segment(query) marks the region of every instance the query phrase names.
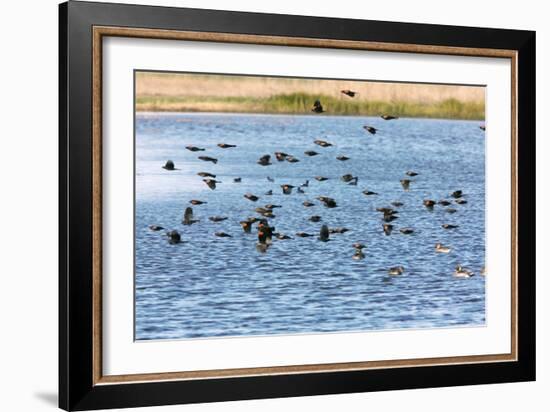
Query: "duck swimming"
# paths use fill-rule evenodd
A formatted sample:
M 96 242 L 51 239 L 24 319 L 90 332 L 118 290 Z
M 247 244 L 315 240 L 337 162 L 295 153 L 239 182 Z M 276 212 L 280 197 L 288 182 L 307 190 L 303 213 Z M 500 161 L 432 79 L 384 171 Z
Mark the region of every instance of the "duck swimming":
M 215 236 L 224 238 L 227 237 L 232 237 L 232 236 L 224 232 L 215 232 L 214 234 Z
M 216 223 L 219 222 L 223 221 L 228 219 L 228 217 L 216 216 L 211 216 L 213 217 L 209 217 L 209 220 Z
M 288 240 L 293 239 L 290 236 L 278 233 L 276 234 L 274 234 L 278 240 Z
M 167 233 L 168 238 L 168 242 L 171 244 L 177 244 L 181 242 L 181 236 L 177 230 L 173 230 Z
M 469 203 L 465 200 L 460 198 L 458 199 L 457 200 L 456 198 L 455 203 L 462 205 Z
M 315 206 L 315 204 L 311 202 L 307 201 L 305 201 L 302 204 L 304 205 L 302 206 L 309 207 Z
M 380 116 L 383 120 L 392 120 L 397 119 L 400 117 L 385 114 Z
M 418 173 L 413 171 L 407 171 L 405 174 L 408 176 L 413 177 L 418 175 Z
M 275 179 L 269 176 L 267 176 L 266 179 L 270 182 L 275 182 Z
M 329 179 L 327 177 L 319 176 L 315 176 L 314 178 L 318 181 L 325 181 Z
M 192 199 L 194 200 L 190 200 L 189 203 L 191 203 L 193 205 L 200 205 L 205 204 L 208 202 Z
M 149 225 L 148 228 L 153 231 L 158 231 L 163 230 L 165 229 L 161 226 L 155 225 Z
M 397 267 L 393 267 L 388 270 L 388 274 L 392 276 L 396 276 L 400 275 L 404 273 L 404 267 L 402 266 L 395 266 Z
M 391 202 L 392 206 L 399 207 L 401 207 L 405 204 L 402 202 L 398 201 L 395 201 Z
M 333 199 L 328 197 L 322 196 L 316 198 L 322 202 L 323 202 L 324 206 L 328 208 L 333 208 L 337 207 L 336 201 Z
M 223 149 L 229 148 L 233 148 L 237 147 L 236 145 L 223 143 L 219 143 L 218 145 L 217 143 L 217 146 Z
M 438 201 L 438 204 L 444 206 L 448 206 L 452 203 L 450 201 L 446 200 L 443 199 L 443 200 Z
M 291 163 L 294 163 L 299 162 L 299 159 L 295 158 L 297 157 L 291 156 L 287 156 L 286 158 L 286 162 L 287 161 Z
M 350 229 L 343 227 L 338 227 L 334 228 L 329 228 L 329 233 L 332 234 L 342 234 L 348 232 Z
M 363 194 L 367 196 L 376 195 L 378 195 L 378 193 L 372 191 L 366 190 L 365 190 L 361 192 L 363 193 Z
M 313 151 L 309 150 L 311 151 L 305 151 L 304 154 L 311 157 L 316 156 L 320 153 Z
M 464 195 L 463 194 L 462 190 L 457 190 L 451 193 L 451 197 L 455 198 L 456 199 L 460 198 Z
M 243 180 L 239 177 L 235 178 L 233 180 L 234 183 L 241 183 L 242 181 Z
M 440 243 L 436 243 L 435 247 L 435 251 L 439 253 L 448 253 L 452 250 L 450 249 L 452 248 L 444 246 Z
M 244 197 L 249 200 L 255 202 L 260 199 L 259 198 L 259 197 L 254 195 L 250 193 L 246 193 L 243 197 Z
M 458 228 L 458 225 L 447 224 L 443 224 L 442 227 L 442 228 L 447 229 L 453 229 Z
M 263 194 L 267 196 L 271 196 L 273 195 L 273 191 L 271 190 L 268 191 Z
M 383 224 L 383 230 L 385 235 L 389 236 L 392 232 L 394 226 L 390 224 Z
M 401 228 L 400 231 L 402 234 L 408 235 L 414 233 L 414 230 L 411 228 Z
M 295 235 L 295 236 L 304 238 L 307 237 L 313 237 L 314 235 L 303 232 L 297 232 Z
M 168 160 L 162 168 L 164 168 L 166 170 L 170 171 L 179 170 L 177 169 L 176 169 L 173 161 L 172 160 Z
M 455 269 L 454 275 L 455 277 L 464 278 L 469 278 L 475 275 L 474 274 L 472 271 L 471 271 L 465 268 L 460 265 L 457 265 Z
M 320 222 L 322 220 L 321 216 L 315 215 L 313 216 L 311 216 L 308 220 L 312 222 Z
M 340 161 L 346 161 L 350 159 L 349 157 L 341 155 L 342 156 L 337 156 L 336 159 Z
M 334 146 L 330 143 L 322 140 L 316 139 L 318 140 L 314 140 L 314 144 L 316 144 L 322 147 L 327 147 Z
M 423 199 L 423 205 L 428 209 L 432 211 L 436 203 L 434 200 L 429 199 L 425 199 L 424 201 Z
M 305 191 L 300 187 L 297 188 L 297 193 L 301 194 L 305 194 Z
M 348 183 L 354 179 L 354 176 L 351 174 L 346 174 L 342 176 L 341 175 L 341 180 L 344 182 Z

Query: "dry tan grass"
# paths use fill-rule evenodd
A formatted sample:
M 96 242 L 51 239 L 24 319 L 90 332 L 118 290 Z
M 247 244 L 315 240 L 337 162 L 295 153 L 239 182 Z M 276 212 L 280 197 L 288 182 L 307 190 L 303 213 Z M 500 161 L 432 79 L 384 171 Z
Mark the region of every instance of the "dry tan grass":
M 359 92 L 355 100 L 368 100 L 386 102 L 435 103 L 451 99 L 455 99 L 461 102 L 484 102 L 485 94 L 485 87 L 402 83 L 383 83 L 377 82 L 306 79 L 294 79 L 267 77 L 213 75 L 177 74 L 152 73 L 138 72 L 136 76 L 136 93 L 138 98 L 147 96 L 170 97 L 249 97 L 258 98 L 291 93 L 303 93 L 325 95 L 345 99 L 351 99 L 339 92 L 343 89 L 349 89 Z

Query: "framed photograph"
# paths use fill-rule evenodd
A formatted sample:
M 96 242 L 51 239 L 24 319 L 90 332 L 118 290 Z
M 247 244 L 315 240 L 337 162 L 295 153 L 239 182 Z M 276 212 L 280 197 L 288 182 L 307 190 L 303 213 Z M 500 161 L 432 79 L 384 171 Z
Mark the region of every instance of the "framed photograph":
M 60 4 L 60 408 L 81 410 L 535 380 L 535 32 L 524 31 L 96 3 L 72 2 Z

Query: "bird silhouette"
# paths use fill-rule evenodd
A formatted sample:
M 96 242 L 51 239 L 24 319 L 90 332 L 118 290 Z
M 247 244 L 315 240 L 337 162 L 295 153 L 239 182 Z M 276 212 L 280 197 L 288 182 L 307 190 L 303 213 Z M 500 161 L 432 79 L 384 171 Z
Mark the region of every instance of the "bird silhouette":
M 185 209 L 184 216 L 182 223 L 185 225 L 191 225 L 198 222 L 200 221 L 196 219 L 193 219 L 193 210 L 190 206 Z
M 318 140 L 314 140 L 314 144 L 318 145 L 322 147 L 328 147 L 333 146 L 332 144 L 326 141 L 317 139 Z
M 171 171 L 178 170 L 175 167 L 174 162 L 172 160 L 168 160 L 162 168 L 166 169 L 165 170 Z
M 206 156 L 198 156 L 198 159 L 203 160 L 201 161 L 211 162 L 217 165 L 218 159 L 212 157 Z
M 320 240 L 324 242 L 326 242 L 330 240 L 329 237 L 330 237 L 329 230 L 327 225 L 323 225 L 320 230 L 319 239 Z
M 375 129 L 377 128 L 370 126 L 366 125 L 362 127 L 364 128 L 364 129 L 371 134 L 373 134 L 373 135 L 377 133 L 378 129 Z
M 208 218 L 209 220 L 216 223 L 219 222 L 223 221 L 228 219 L 228 217 L 217 216 L 213 216 Z
M 215 180 L 216 176 L 216 175 L 206 172 L 200 172 L 198 173 L 197 174 L 197 175 L 205 178 L 214 178 Z
M 313 105 L 313 107 L 311 110 L 312 112 L 317 113 L 321 113 L 325 112 L 321 103 L 320 100 L 316 100 Z
M 194 147 L 196 146 L 192 146 L 188 145 L 190 146 L 186 146 L 186 149 L 191 151 L 194 152 L 201 151 L 205 151 L 205 149 L 204 148 Z
M 358 92 L 347 89 L 343 89 L 345 90 L 341 90 L 341 93 L 348 96 L 352 98 L 355 97 L 356 94 L 358 94 Z
M 274 152 L 275 156 L 278 161 L 284 161 L 289 155 L 287 153 L 281 152 Z
M 203 181 L 211 190 L 215 190 L 216 189 L 216 185 L 217 183 L 221 183 L 221 181 L 218 181 L 214 179 L 203 179 Z
M 173 230 L 167 233 L 168 238 L 168 242 L 171 244 L 177 244 L 181 242 L 181 236 L 177 230 Z
M 397 267 L 392 267 L 388 270 L 388 274 L 392 276 L 396 276 L 400 275 L 404 273 L 404 267 L 402 266 L 395 266 Z
M 263 166 L 266 166 L 271 165 L 270 158 L 271 160 L 271 156 L 268 154 L 261 156 L 257 162 L 259 164 Z
M 295 186 L 287 184 L 283 185 L 281 185 L 282 190 L 284 195 L 290 195 L 292 192 L 292 190 Z

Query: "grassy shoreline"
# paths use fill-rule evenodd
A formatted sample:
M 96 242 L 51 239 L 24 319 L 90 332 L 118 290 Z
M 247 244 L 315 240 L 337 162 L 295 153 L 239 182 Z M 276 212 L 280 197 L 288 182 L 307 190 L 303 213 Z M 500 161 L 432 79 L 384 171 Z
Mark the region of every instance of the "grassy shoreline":
M 485 102 L 471 101 L 461 101 L 451 98 L 440 101 L 425 102 L 397 101 L 375 101 L 344 99 L 326 95 L 314 95 L 300 92 L 287 94 L 278 94 L 267 97 L 217 96 L 181 96 L 137 95 L 136 100 L 136 112 L 238 112 L 274 114 L 310 114 L 312 105 L 316 99 L 320 99 L 327 113 L 333 115 L 368 116 L 375 116 L 387 113 L 402 117 L 439 118 L 470 120 L 485 120 Z

